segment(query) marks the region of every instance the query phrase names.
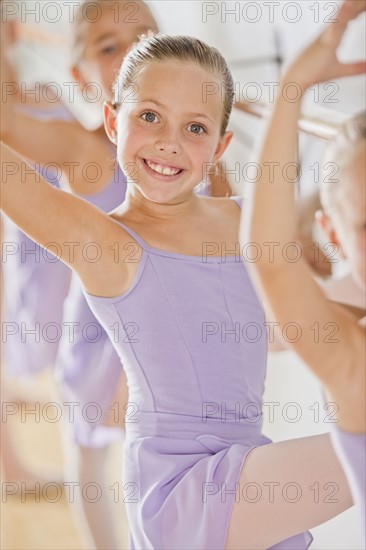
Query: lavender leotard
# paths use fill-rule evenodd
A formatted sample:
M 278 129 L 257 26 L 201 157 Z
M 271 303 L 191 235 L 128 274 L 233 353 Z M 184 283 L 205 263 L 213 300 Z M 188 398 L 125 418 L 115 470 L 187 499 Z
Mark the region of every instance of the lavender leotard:
M 107 335 L 95 317 L 86 301 L 77 277 L 73 275 L 69 294 L 64 305 L 63 325 L 71 328 L 63 332 L 56 361 L 56 376 L 60 384 L 63 401 L 74 403 L 71 427 L 73 440 L 78 444 L 87 447 L 102 447 L 122 438 L 123 430 L 117 426 L 103 426 L 104 418 L 110 408 L 121 371 L 121 361 Z M 122 171 L 118 169 L 109 185 L 94 195 L 78 195 L 108 213 L 121 204 L 124 199 L 126 191 L 126 181 Z M 115 407 L 112 417 L 116 420 L 121 417 L 121 410 Z M 199 190 L 200 194 L 207 193 L 207 186 L 202 185 Z
M 143 253 L 135 280 L 128 291 L 114 298 L 97 297 L 85 293 L 88 302 L 108 333 L 122 361 L 128 379 L 130 404 L 126 420 L 126 439 L 124 449 L 124 477 L 125 499 L 130 529 L 130 549 L 223 549 L 240 472 L 247 453 L 254 447 L 271 443 L 261 432 L 261 411 L 266 365 L 267 346 L 263 312 L 240 256 L 210 257 L 204 262 L 201 257 L 178 254 L 150 247 L 132 229 L 120 224 L 142 248 Z M 272 547 L 278 549 L 304 549 L 309 547 L 313 537 L 306 531 Z M 234 326 L 237 322 L 247 336 L 236 341 Z M 116 325 L 120 336 L 116 339 Z M 258 338 L 260 327 L 263 334 Z
M 366 434 L 355 434 L 347 432 L 334 427 L 331 431 L 331 436 L 334 447 L 343 467 L 350 486 L 354 501 L 359 510 L 361 517 L 361 523 L 363 530 L 365 544 L 366 542 L 366 508 L 365 504 L 366 500 Z

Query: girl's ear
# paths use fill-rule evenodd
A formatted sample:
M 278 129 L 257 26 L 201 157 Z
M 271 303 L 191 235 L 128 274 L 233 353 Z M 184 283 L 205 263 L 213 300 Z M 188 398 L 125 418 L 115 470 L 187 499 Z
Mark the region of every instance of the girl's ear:
M 109 138 L 112 143 L 117 144 L 117 121 L 116 110 L 110 101 L 106 101 L 103 106 L 104 122 L 105 129 L 107 134 Z
M 346 257 L 343 251 L 332 222 L 331 220 L 323 210 L 318 210 L 315 214 L 315 218 L 325 237 L 327 241 L 327 243 L 331 243 L 337 246 L 339 253 L 342 258 L 346 258 Z
M 214 156 L 214 162 L 217 162 L 223 154 L 227 148 L 233 136 L 233 132 L 229 131 L 228 131 L 221 137 L 217 146 Z

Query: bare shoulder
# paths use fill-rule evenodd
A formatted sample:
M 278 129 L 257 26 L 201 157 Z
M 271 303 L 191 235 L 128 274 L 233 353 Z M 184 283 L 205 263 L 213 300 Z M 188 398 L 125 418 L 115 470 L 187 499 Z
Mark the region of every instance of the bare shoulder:
M 84 268 L 81 277 L 85 290 L 92 295 L 102 297 L 116 297 L 126 292 L 134 280 L 143 252 L 141 247 L 121 225 L 121 220 L 115 212 L 107 214 L 95 211 L 94 221 L 97 225 L 94 232 L 95 236 L 93 242 L 88 243 L 90 250 L 90 259 L 84 262 Z M 94 223 L 92 218 L 89 223 Z
M 203 204 L 202 213 L 198 222 L 197 234 L 201 236 L 201 241 L 213 241 L 223 243 L 227 246 L 227 249 L 235 249 L 239 241 L 239 231 L 241 215 L 240 205 L 233 198 L 225 197 L 215 198 L 217 197 L 199 197 Z M 205 227 L 199 228 L 204 224 Z
M 212 197 L 200 196 L 199 199 L 202 203 L 207 209 L 209 211 L 215 214 L 224 215 L 231 217 L 236 216 L 240 219 L 240 214 L 242 203 L 242 198 L 238 196 L 226 197 Z

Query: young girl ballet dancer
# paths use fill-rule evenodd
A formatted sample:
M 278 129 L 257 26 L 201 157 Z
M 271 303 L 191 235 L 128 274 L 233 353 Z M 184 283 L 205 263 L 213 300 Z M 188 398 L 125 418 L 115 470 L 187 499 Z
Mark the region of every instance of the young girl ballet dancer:
M 299 340 L 288 344 L 300 355 L 322 382 L 331 401 L 337 405 L 337 424 L 331 433 L 335 448 L 344 468 L 365 529 L 366 454 L 365 367 L 365 334 L 364 323 L 328 301 L 323 295 L 302 259 L 296 262 L 286 261 L 281 252 L 277 252 L 270 263 L 265 257 L 252 264 L 255 279 L 268 305 L 281 326 L 294 319 L 299 324 L 302 336 Z M 324 178 L 321 184 L 321 196 L 324 212 L 321 218 L 330 242 L 339 247 L 349 262 L 354 280 L 365 296 L 365 175 L 366 113 L 361 113 L 347 123 L 330 145 L 324 161 L 337 164 L 338 170 L 334 178 Z M 297 121 L 300 115 L 301 101 L 290 103 L 279 93 L 260 156 L 261 177 L 251 189 L 249 215 L 243 218 L 242 241 L 261 245 L 267 241 L 276 242 L 280 251 L 285 244 L 294 241 L 296 223 L 294 186 L 283 178 L 282 167 L 296 162 Z M 290 82 L 295 83 L 303 93 L 313 84 L 365 71 L 365 63 L 343 65 L 337 60 L 336 51 L 350 19 L 365 9 L 365 1 L 346 1 L 338 15 L 338 22 L 329 27 L 290 66 L 283 78 L 281 90 Z M 271 182 L 265 168 L 274 158 L 280 164 Z M 335 327 L 333 339 L 328 338 L 330 325 Z M 315 324 L 320 332 L 320 338 L 315 338 Z M 277 138 L 280 130 L 282 139 Z
M 23 273 L 25 268 L 33 274 L 27 288 L 21 288 L 22 304 L 11 317 L 18 324 L 21 318 L 21 311 L 28 311 L 28 322 L 35 316 L 32 307 L 25 308 L 26 299 L 30 294 L 36 304 L 44 305 L 45 313 L 39 321 L 41 328 L 51 322 L 65 328 L 65 324 L 73 326 L 72 339 L 67 330 L 63 330 L 56 362 L 56 374 L 61 386 L 61 393 L 64 400 L 79 404 L 74 411 L 74 422 L 70 424 L 71 435 L 77 444 L 77 457 L 72 462 L 78 465 L 78 481 L 82 484 L 98 480 L 104 489 L 103 494 L 109 494 L 107 481 L 103 481 L 108 444 L 121 438 L 121 424 L 124 414 L 124 404 L 127 400 L 127 390 L 119 359 L 104 330 L 100 327 L 85 300 L 76 279 L 72 280 L 70 292 L 64 306 L 63 319 L 59 318 L 64 294 L 61 295 L 61 285 L 57 285 L 60 297 L 59 302 L 52 296 L 55 307 L 50 311 L 49 300 L 41 300 L 39 294 L 45 295 L 45 282 L 52 284 L 58 265 L 43 261 L 39 252 L 40 259 L 37 263 L 37 270 L 28 262 L 26 266 L 20 265 L 16 273 Z M 145 32 L 149 29 L 157 30 L 157 23 L 143 2 L 119 2 L 119 18 L 116 21 L 115 2 L 100 1 L 84 1 L 76 11 L 75 21 L 72 27 L 72 74 L 82 86 L 95 81 L 103 92 L 103 97 L 111 99 L 111 86 L 125 51 L 141 32 Z M 61 167 L 70 165 L 75 160 L 67 146 L 75 141 L 85 143 L 85 139 L 89 140 L 87 150 L 88 160 L 98 161 L 103 167 L 103 176 L 91 190 L 92 194 L 84 192 L 85 182 L 80 171 L 76 170 L 73 181 L 68 182 L 71 190 L 105 211 L 109 211 L 122 202 L 125 192 L 125 183 L 123 173 L 116 169 L 111 153 L 105 154 L 105 133 L 98 130 L 90 133 L 99 136 L 94 151 L 89 133 L 76 122 L 61 124 L 52 113 L 47 117 L 47 124 L 34 109 L 23 103 L 13 105 L 13 124 L 9 124 L 5 136 L 14 147 L 23 151 L 28 147 L 27 155 L 35 155 L 38 160 L 49 154 L 48 160 L 54 161 L 54 148 L 43 149 L 45 134 L 52 136 L 52 148 L 56 144 L 59 150 L 63 151 Z M 111 514 L 104 511 L 109 507 L 104 503 L 99 512 L 99 523 L 93 520 L 99 507 L 98 503 L 89 504 L 81 500 L 97 547 L 115 547 L 117 543 L 111 524 Z M 47 354 L 41 353 L 42 364 L 38 353 L 40 346 L 34 350 L 23 344 L 22 348 L 37 367 L 28 370 L 26 361 L 19 361 L 21 367 L 17 372 L 26 373 L 54 362 Z M 99 421 L 90 420 L 84 412 L 87 403 L 96 403 Z M 34 135 L 42 134 L 36 144 L 24 142 L 24 134 L 31 123 Z M 10 241 L 23 245 L 29 240 L 21 231 L 17 230 Z M 116 399 L 116 387 L 120 406 L 109 413 L 111 426 L 108 426 L 108 409 Z M 79 167 L 85 162 L 83 149 L 73 147 L 73 155 L 80 155 Z M 92 24 L 94 10 L 101 9 L 102 17 Z M 220 194 L 222 186 L 220 177 L 219 185 L 215 184 L 212 190 Z M 20 294 L 16 291 L 11 293 L 7 284 L 7 295 Z M 89 23 L 82 17 L 86 12 L 89 17 Z M 210 190 L 208 186 L 200 192 L 205 194 Z M 12 334 L 9 341 L 15 344 L 15 338 Z M 109 181 L 105 181 L 105 173 L 110 174 Z M 102 165 L 108 159 L 108 170 Z M 135 14 L 133 18 L 130 12 L 133 7 Z M 11 102 L 7 106 L 10 113 Z M 14 256 L 14 261 L 20 256 Z
M 111 210 L 123 201 L 126 187 L 123 174 L 115 165 L 111 149 L 103 128 L 90 133 L 77 123 L 56 119 L 44 121 L 35 110 L 22 103 L 15 103 L 10 95 L 4 113 L 5 119 L 13 116 L 9 124 L 4 123 L 3 139 L 26 156 L 38 161 L 56 162 L 62 169 L 74 164 L 73 177 L 67 182 L 72 191 L 106 211 Z M 79 84 L 85 86 L 93 82 L 102 90 L 104 99 L 111 99 L 111 88 L 116 72 L 127 49 L 140 33 L 157 29 L 157 23 L 144 2 L 119 2 L 119 16 L 116 20 L 115 2 L 104 0 L 93 2 L 88 0 L 81 3 L 75 13 L 75 19 L 72 29 L 72 74 Z M 86 375 L 85 365 L 89 365 L 89 391 L 94 387 L 97 393 L 104 389 L 98 382 L 97 364 L 104 380 L 105 372 L 103 365 L 107 362 L 112 388 L 116 379 L 120 374 L 120 362 L 101 328 L 97 342 L 90 346 L 92 338 L 84 338 L 84 328 L 97 322 L 77 287 L 77 283 L 73 282 L 69 299 L 65 307 L 64 320 L 76 326 L 71 339 L 67 330 L 63 330 L 59 348 L 57 371 L 66 393 L 82 405 L 76 410 L 75 437 L 78 442 L 87 446 L 91 444 L 101 445 L 110 431 L 98 430 L 98 426 L 84 420 L 81 411 L 84 402 L 97 401 L 103 410 L 112 400 L 108 391 L 99 400 L 94 392 L 89 392 L 80 378 Z M 40 300 L 40 293 L 44 294 L 48 283 L 59 271 L 60 262 L 53 263 L 44 259 L 39 250 L 24 263 L 19 254 L 9 255 L 7 266 L 11 270 L 11 263 L 18 262 L 16 272 L 20 274 L 27 270 L 28 287 L 20 292 L 11 292 L 12 287 L 21 287 L 21 283 L 10 276 L 6 296 L 20 295 L 22 300 L 11 298 L 14 311 L 5 318 L 17 325 L 24 315 L 24 321 L 37 321 L 43 328 L 49 321 L 65 328 L 60 317 L 61 305 L 64 299 L 63 284 L 58 284 L 60 299 L 51 298 L 56 307 L 50 309 L 49 300 Z M 14 334 L 9 334 L 7 339 L 12 351 L 16 348 L 14 356 L 20 358 L 15 369 L 18 373 L 33 372 L 54 362 L 55 346 L 42 339 L 43 347 L 39 344 L 30 350 L 31 337 L 27 337 L 27 345 L 21 342 L 21 330 Z M 83 169 L 91 160 L 101 168 L 102 176 L 92 183 L 84 178 Z M 30 248 L 27 238 L 19 231 L 7 239 L 19 249 Z M 23 138 L 30 129 L 37 139 L 30 141 Z M 34 309 L 38 303 L 43 315 L 35 315 Z M 102 15 L 98 19 L 94 16 L 99 7 Z M 103 355 L 105 360 L 102 365 L 97 355 Z M 77 314 L 82 316 L 77 326 Z M 130 12 L 133 7 L 135 14 L 133 18 Z M 75 146 L 76 142 L 86 147 Z M 31 357 L 27 362 L 23 356 Z M 84 366 L 81 374 L 81 361 Z M 89 19 L 84 19 L 85 12 Z M 25 351 L 21 356 L 19 350 Z
M 264 315 L 237 248 L 241 199 L 198 197 L 193 191 L 208 164 L 217 162 L 230 142 L 231 133 L 226 130 L 233 94 L 233 82 L 224 60 L 216 50 L 193 38 L 158 36 L 141 40 L 125 57 L 116 87 L 115 103 L 105 105 L 106 130 L 116 145 L 119 165 L 130 167 L 126 200 L 109 216 L 80 198 L 53 188 L 28 174 L 26 183 L 14 170 L 24 170 L 24 163 L 14 151 L 2 144 L 3 172 L 3 209 L 29 236 L 45 247 L 50 240 L 58 242 L 62 259 L 80 276 L 87 299 L 119 353 L 128 377 L 130 410 L 128 415 L 124 453 L 124 488 L 131 533 L 130 548 L 308 548 L 312 536 L 304 531 L 338 514 L 352 504 L 347 483 L 327 434 L 274 444 L 261 434 L 261 407 L 266 361 L 266 335 L 254 342 L 229 337 L 235 323 L 264 326 Z M 315 483 L 335 482 L 339 488 L 336 502 L 315 502 L 308 487 Z M 299 499 L 285 498 L 287 485 L 296 483 L 302 493 Z M 226 92 L 224 104 L 220 94 L 208 94 L 213 84 Z M 249 486 L 261 489 L 261 497 L 253 499 Z M 212 325 L 227 333 L 210 336 Z

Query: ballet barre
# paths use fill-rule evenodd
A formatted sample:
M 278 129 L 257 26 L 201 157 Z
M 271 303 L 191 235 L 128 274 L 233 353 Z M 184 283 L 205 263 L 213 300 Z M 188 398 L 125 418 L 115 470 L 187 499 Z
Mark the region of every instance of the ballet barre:
M 349 117 L 349 115 L 321 107 L 316 106 L 312 106 L 311 109 L 304 109 L 301 117 L 299 120 L 299 130 L 305 133 L 324 140 L 331 140 L 338 132 L 340 127 Z M 234 107 L 238 110 L 259 118 L 268 118 L 271 112 L 271 105 L 263 102 L 254 102 L 246 100 L 234 103 Z

